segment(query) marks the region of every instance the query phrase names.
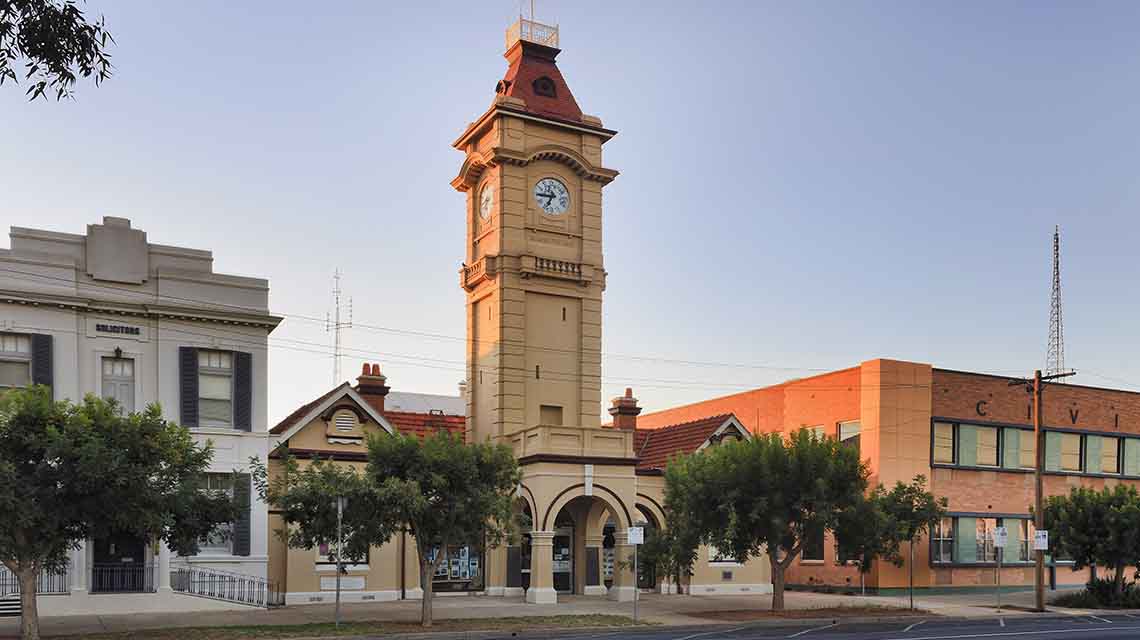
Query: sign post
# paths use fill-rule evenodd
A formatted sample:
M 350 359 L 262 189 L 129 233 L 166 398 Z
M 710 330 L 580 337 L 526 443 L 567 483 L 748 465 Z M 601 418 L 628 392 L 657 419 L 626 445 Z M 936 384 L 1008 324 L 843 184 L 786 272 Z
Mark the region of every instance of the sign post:
M 342 524 L 343 512 L 347 499 L 342 496 L 338 496 L 336 501 L 337 517 L 337 545 L 336 552 L 335 607 L 335 627 L 339 628 L 341 620 L 341 612 L 340 608 L 341 598 L 341 575 L 343 571 L 342 557 L 343 543 Z
M 995 549 L 996 569 L 995 576 L 997 609 L 1000 613 L 1001 607 L 1001 588 L 1000 575 L 1004 549 L 1008 542 L 1008 532 L 1005 526 L 998 526 L 993 530 L 993 534 Z
M 633 589 L 633 619 L 636 624 L 638 619 L 639 579 L 637 558 L 639 545 L 644 543 L 644 530 L 642 526 L 632 526 L 627 531 L 627 542 L 634 546 L 633 559 L 633 576 L 634 580 Z

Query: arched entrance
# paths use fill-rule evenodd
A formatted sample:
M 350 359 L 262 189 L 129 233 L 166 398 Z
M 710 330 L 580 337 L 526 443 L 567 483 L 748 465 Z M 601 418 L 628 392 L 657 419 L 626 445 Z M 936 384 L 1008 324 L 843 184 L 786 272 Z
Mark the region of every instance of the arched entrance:
M 661 529 L 657 517 L 649 509 L 638 503 L 636 516 L 640 525 L 644 528 L 644 536 L 647 540 Z M 653 590 L 657 588 L 658 579 L 655 567 L 647 563 L 638 564 L 638 589 Z

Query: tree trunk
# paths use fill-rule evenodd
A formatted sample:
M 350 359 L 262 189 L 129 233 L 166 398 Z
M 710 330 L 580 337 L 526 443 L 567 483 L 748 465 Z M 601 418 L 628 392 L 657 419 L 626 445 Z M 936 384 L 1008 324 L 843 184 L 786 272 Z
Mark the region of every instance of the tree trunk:
M 421 605 L 421 623 L 423 627 L 432 627 L 432 578 L 434 573 L 435 563 L 426 561 L 426 559 L 421 553 L 420 571 L 422 596 Z
M 785 606 L 784 601 L 784 565 L 771 554 L 769 556 L 772 578 L 773 587 L 772 606 L 772 611 L 783 611 Z
M 1114 592 L 1118 597 L 1123 595 L 1124 576 L 1125 568 L 1124 566 L 1118 566 L 1115 571 L 1114 580 Z
M 33 568 L 22 568 L 17 574 L 19 580 L 21 597 L 21 640 L 40 640 L 37 604 L 37 591 L 38 569 Z

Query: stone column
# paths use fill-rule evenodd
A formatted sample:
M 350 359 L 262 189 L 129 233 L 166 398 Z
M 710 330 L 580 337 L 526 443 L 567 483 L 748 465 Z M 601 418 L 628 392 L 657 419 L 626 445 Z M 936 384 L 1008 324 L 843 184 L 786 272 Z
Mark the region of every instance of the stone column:
M 73 550 L 70 557 L 68 570 L 70 590 L 73 595 L 84 595 L 88 590 L 88 577 L 89 575 L 87 557 L 89 545 L 87 540 L 81 541 L 78 548 Z
M 171 591 L 171 568 L 170 564 L 171 558 L 171 550 L 164 542 L 158 541 L 159 552 L 157 562 L 157 569 L 159 573 L 157 583 L 159 592 L 167 592 Z
M 485 578 L 485 591 L 488 596 L 505 596 L 508 581 L 507 574 L 508 556 L 509 548 L 504 543 L 498 546 L 487 548 L 485 554 L 486 565 L 483 569 Z
M 554 531 L 532 531 L 531 576 L 530 588 L 526 592 L 526 602 L 533 604 L 552 604 L 557 602 L 557 595 L 553 585 L 553 543 Z
M 600 532 L 596 535 L 587 535 L 585 539 L 585 584 L 582 595 L 595 596 L 607 596 L 607 589 L 604 584 L 602 573 L 603 542 L 604 537 Z
M 615 539 L 615 561 L 613 585 L 608 592 L 609 599 L 624 602 L 629 602 L 633 600 L 636 587 L 636 577 L 633 572 L 632 561 L 634 546 L 627 544 L 627 530 L 616 530 L 614 535 Z

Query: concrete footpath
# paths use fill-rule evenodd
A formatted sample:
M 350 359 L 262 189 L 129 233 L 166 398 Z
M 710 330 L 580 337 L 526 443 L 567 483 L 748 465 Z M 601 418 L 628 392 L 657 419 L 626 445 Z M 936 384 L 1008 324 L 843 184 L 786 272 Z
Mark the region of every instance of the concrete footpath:
M 332 604 L 293 606 L 272 610 L 254 609 L 231 611 L 181 613 L 143 613 L 119 615 L 84 615 L 41 618 L 41 632 L 45 635 L 65 635 L 163 628 L 244 625 L 290 625 L 332 621 L 334 613 Z M 751 613 L 770 609 L 770 595 L 675 596 L 643 593 L 639 606 L 640 619 L 669 627 L 720 624 L 738 624 Z M 618 603 L 600 597 L 560 596 L 557 605 L 531 605 L 518 598 L 474 596 L 435 598 L 434 617 L 438 620 L 593 614 L 632 615 L 632 603 Z M 786 609 L 795 610 L 804 623 L 820 619 L 811 615 L 809 610 L 836 607 L 907 607 L 907 597 L 866 597 L 796 592 L 787 592 Z M 916 607 L 936 615 L 960 618 L 983 618 L 997 615 L 993 594 L 972 593 L 916 597 Z M 420 604 L 417 600 L 385 603 L 358 603 L 341 605 L 343 618 L 350 621 L 417 622 L 420 614 Z M 1002 594 L 1003 603 L 1024 607 L 1032 604 L 1032 592 Z M 12 636 L 18 632 L 18 618 L 0 618 L 0 638 Z M 1034 615 L 1025 611 L 1005 610 L 1003 616 Z M 891 617 L 898 613 L 884 608 L 883 613 L 873 612 L 871 616 Z M 725 616 L 722 612 L 740 612 L 735 616 Z

